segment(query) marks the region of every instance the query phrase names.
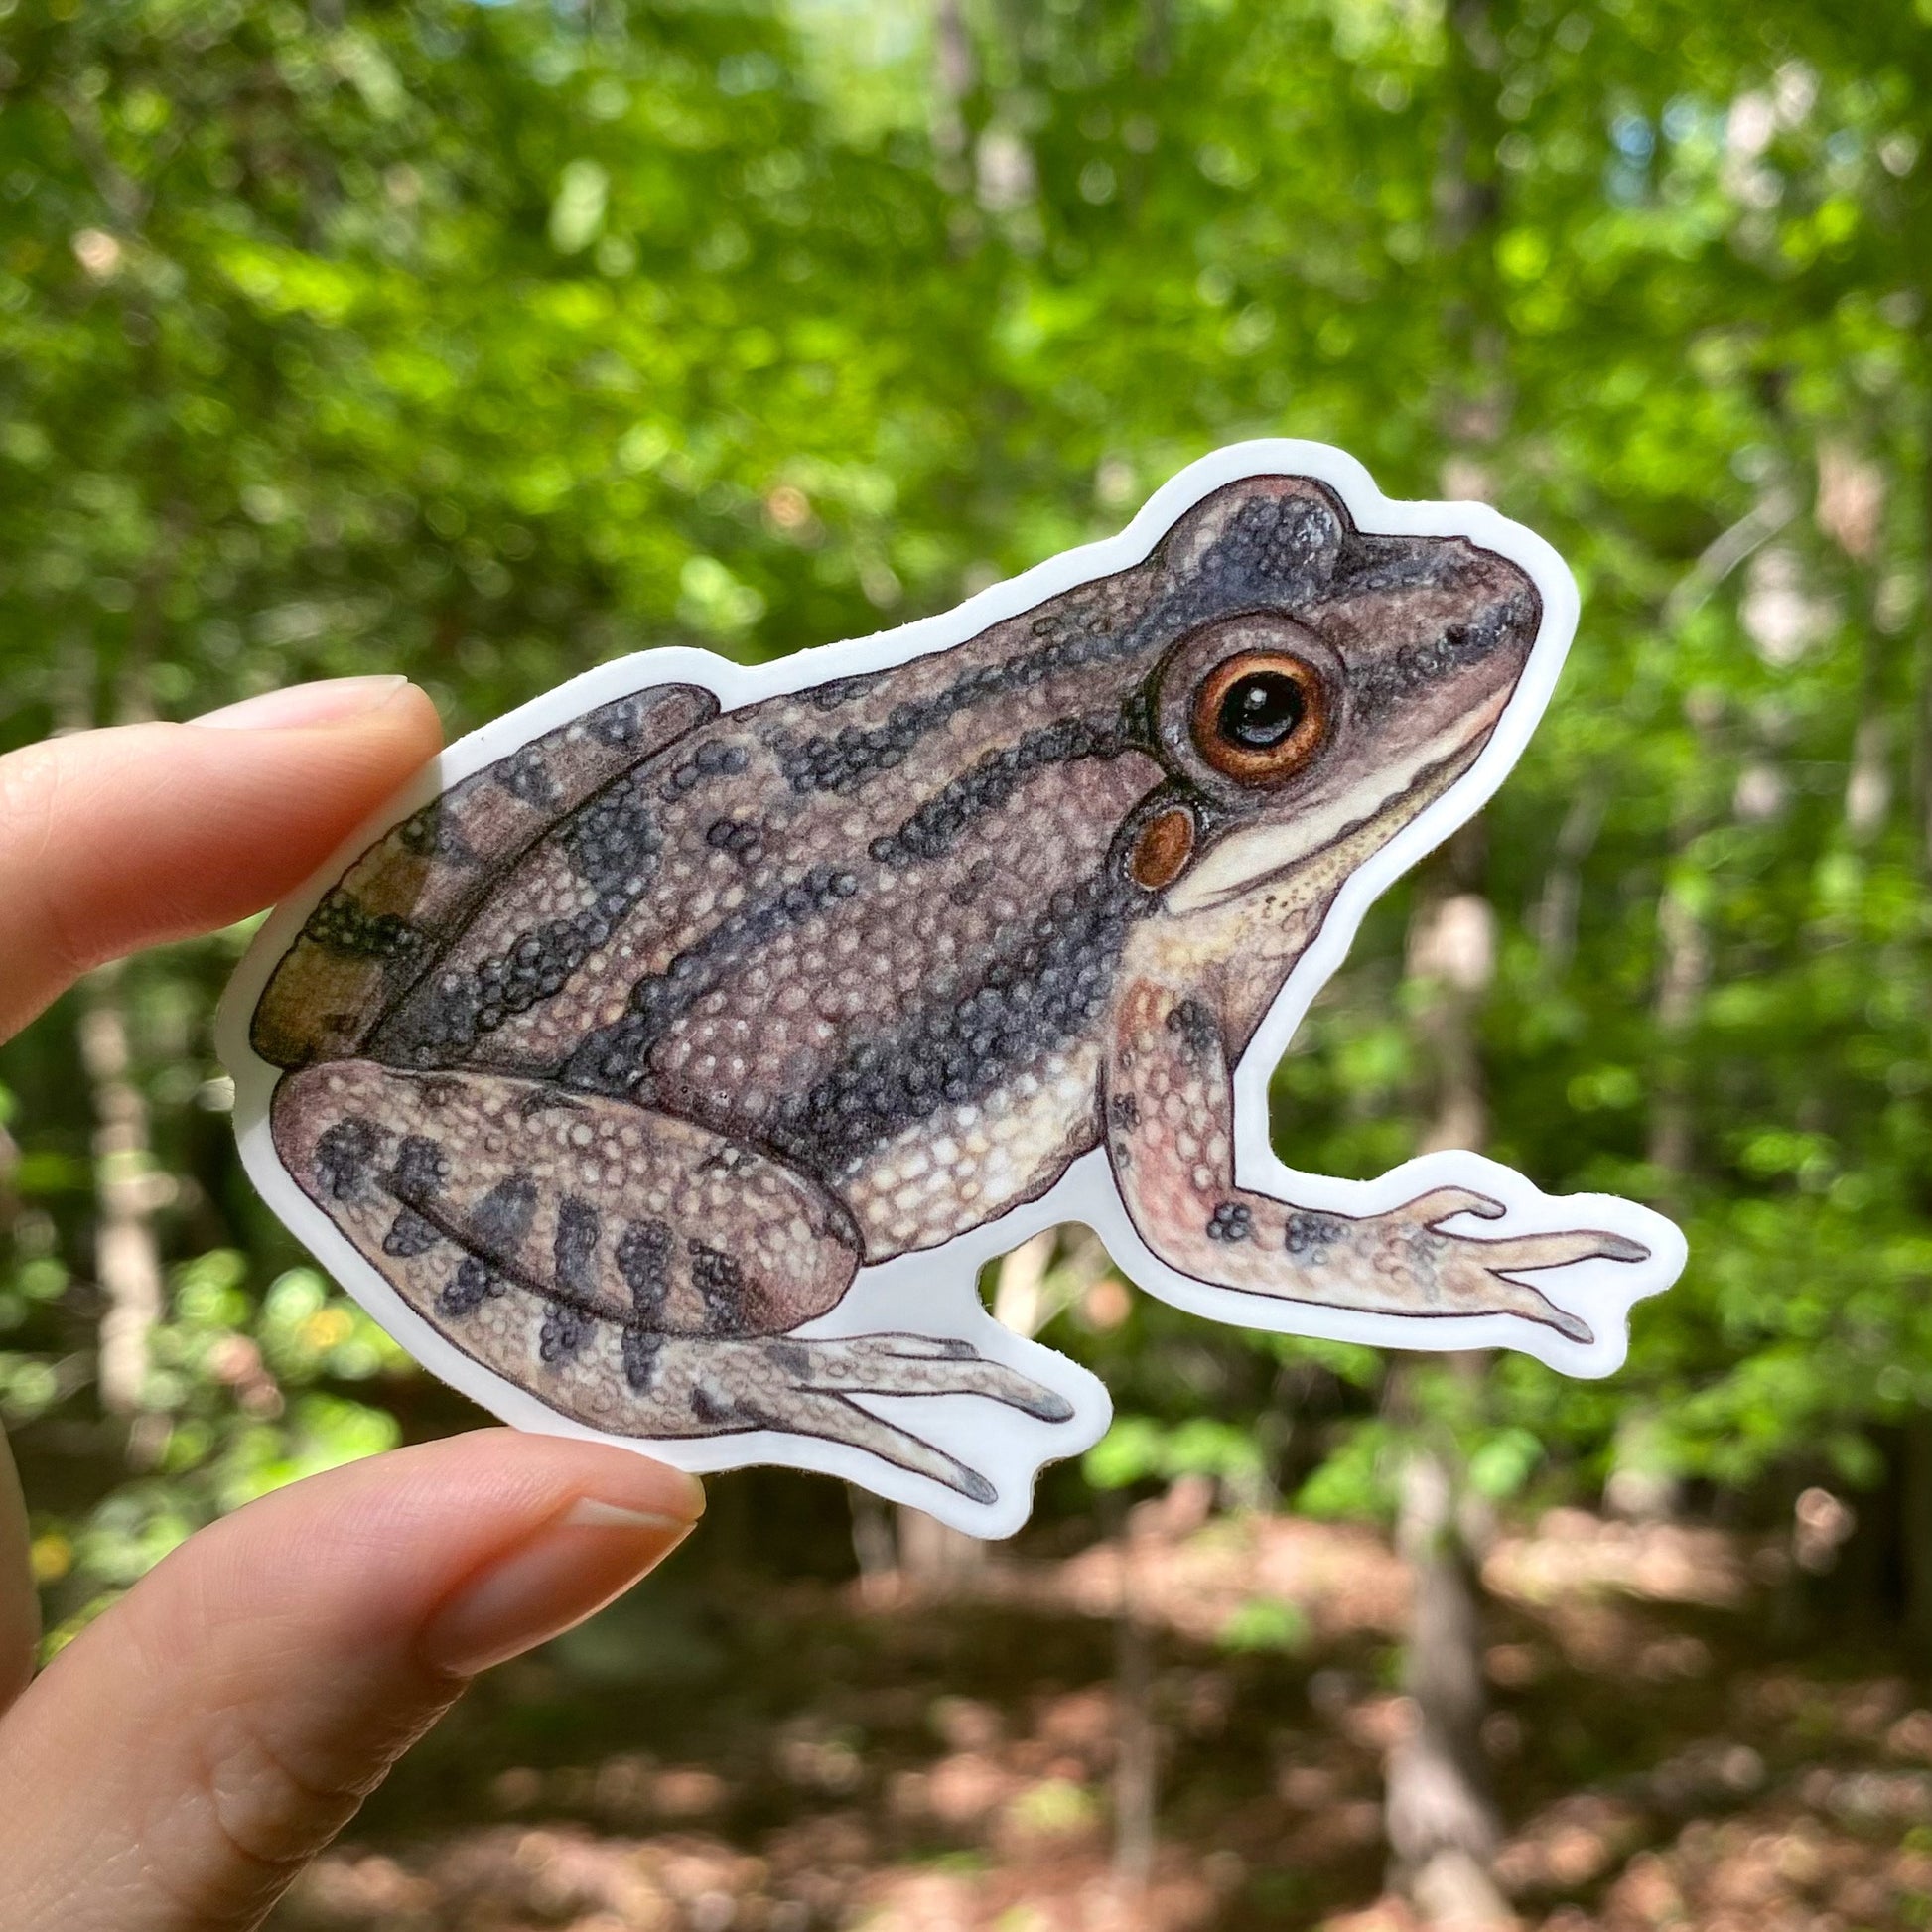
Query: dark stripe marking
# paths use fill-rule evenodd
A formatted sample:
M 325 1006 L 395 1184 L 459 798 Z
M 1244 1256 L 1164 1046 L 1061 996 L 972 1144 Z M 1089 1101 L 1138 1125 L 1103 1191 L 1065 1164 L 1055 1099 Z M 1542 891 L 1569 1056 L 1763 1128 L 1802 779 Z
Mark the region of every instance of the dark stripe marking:
M 384 1046 L 404 1059 L 425 1065 L 470 1047 L 478 1038 L 560 991 L 588 957 L 608 940 L 646 891 L 659 863 L 662 843 L 649 801 L 637 781 L 626 777 L 596 798 L 562 828 L 558 840 L 576 873 L 598 891 L 597 902 L 565 919 L 547 921 L 524 933 L 508 951 L 484 960 L 471 972 L 452 970 L 437 976 L 429 990 L 408 1006 Z
M 489 1256 L 508 1260 L 524 1243 L 534 1216 L 537 1198 L 536 1181 L 527 1173 L 520 1172 L 511 1173 L 490 1188 L 469 1216 L 467 1227 L 471 1245 Z
M 371 913 L 345 888 L 335 888 L 323 898 L 304 924 L 303 936 L 333 952 L 386 959 L 411 957 L 425 945 L 424 934 L 395 912 Z
M 951 848 L 977 819 L 1001 810 L 1035 770 L 1088 758 L 1116 758 L 1132 747 L 1118 719 L 1067 718 L 1028 733 L 1013 747 L 985 752 L 975 766 L 926 800 L 896 830 L 873 841 L 869 849 L 874 860 L 897 866 L 940 857 Z
M 415 1209 L 406 1206 L 399 1209 L 382 1242 L 383 1253 L 402 1260 L 416 1258 L 435 1247 L 443 1238 L 441 1231 Z
M 1173 640 L 1194 624 L 1251 604 L 1306 603 L 1327 588 L 1343 548 L 1354 534 L 1326 495 L 1258 498 L 1243 504 L 1191 574 L 1181 580 L 1160 570 L 1160 550 L 1141 569 L 1153 568 L 1152 598 L 1135 620 L 1121 629 L 1089 587 L 1032 620 L 1033 633 L 1051 640 L 1031 653 L 975 668 L 930 697 L 897 705 L 882 725 L 770 743 L 793 791 L 852 791 L 902 762 L 917 741 L 972 705 L 1035 686 L 1051 676 L 1143 653 Z
M 562 797 L 562 788 L 550 770 L 545 756 L 536 744 L 524 746 L 487 768 L 488 780 L 517 800 L 538 809 L 552 809 Z
M 1400 649 L 1387 659 L 1361 666 L 1354 675 L 1352 694 L 1362 712 L 1372 713 L 1407 697 L 1428 684 L 1474 665 L 1499 648 L 1530 641 L 1540 615 L 1540 603 L 1533 593 L 1518 592 L 1487 604 L 1471 621 L 1447 625 L 1440 639 Z
M 394 1165 L 384 1182 L 388 1191 L 403 1203 L 419 1206 L 442 1192 L 450 1179 L 450 1165 L 447 1153 L 439 1143 L 425 1136 L 411 1135 L 401 1140 Z
M 595 1260 L 601 1236 L 601 1217 L 595 1205 L 579 1196 L 566 1195 L 559 1204 L 553 1246 L 553 1261 L 558 1286 L 571 1295 L 586 1300 L 594 1299 L 596 1288 Z
M 739 1263 L 732 1257 L 693 1239 L 689 1243 L 691 1258 L 691 1280 L 704 1305 L 707 1335 L 728 1336 L 745 1331 L 743 1301 L 744 1277 Z
M 670 1229 L 660 1220 L 629 1224 L 620 1239 L 616 1253 L 617 1269 L 631 1293 L 633 1311 L 645 1325 L 655 1324 L 661 1316 L 670 1289 L 669 1263 L 672 1241 Z
M 1001 1086 L 1017 1068 L 1035 1064 L 1104 1014 L 1130 927 L 1158 901 L 1110 876 L 1097 876 L 1054 895 L 1046 911 L 990 963 L 976 988 L 961 999 L 912 1014 L 889 1035 L 858 1044 L 806 1092 L 786 1096 L 771 1130 L 772 1145 L 807 1171 L 827 1180 L 858 1166 L 872 1150 L 946 1106 L 978 1101 Z
M 492 1274 L 486 1264 L 476 1256 L 466 1256 L 460 1263 L 452 1279 L 438 1295 L 437 1311 L 451 1317 L 471 1315 L 485 1299 L 504 1293 L 506 1284 Z
M 373 1121 L 355 1115 L 331 1124 L 318 1138 L 312 1159 L 312 1170 L 318 1181 L 334 1200 L 347 1202 L 358 1198 L 381 1143 L 381 1132 Z
M 673 958 L 663 973 L 642 978 L 631 988 L 629 1014 L 586 1035 L 563 1068 L 562 1078 L 581 1089 L 623 1095 L 643 1076 L 649 1050 L 687 1010 L 722 979 L 728 968 L 786 929 L 851 897 L 859 889 L 857 874 L 842 868 L 821 864 L 759 905 L 731 915 Z
M 539 1338 L 539 1357 L 545 1364 L 557 1366 L 577 1356 L 591 1340 L 596 1332 L 596 1321 L 582 1309 L 563 1302 L 552 1302 L 547 1305 Z

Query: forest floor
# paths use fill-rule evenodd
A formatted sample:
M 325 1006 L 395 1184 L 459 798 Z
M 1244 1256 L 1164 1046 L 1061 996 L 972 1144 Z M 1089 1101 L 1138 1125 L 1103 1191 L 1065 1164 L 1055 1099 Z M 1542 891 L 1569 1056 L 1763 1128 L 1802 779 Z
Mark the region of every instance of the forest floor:
M 1383 1889 L 1379 1771 L 1408 1712 L 1392 1686 L 1409 1580 L 1385 1541 L 1368 1530 L 1274 1517 L 1205 1519 L 1184 1493 L 1137 1511 L 1126 1534 L 1057 1559 L 972 1556 L 942 1544 L 926 1577 L 778 1583 L 673 1572 L 532 1659 L 493 1674 L 422 1747 L 279 1911 L 275 1932 L 1143 1932 L 1325 1926 L 1332 1932 L 1409 1932 L 1412 1922 Z M 1559 1510 L 1489 1553 L 1488 1744 L 1508 1833 L 1498 1869 L 1525 1927 L 1550 1932 L 1694 1927 L 1716 1932 L 1846 1932 L 1932 1924 L 1932 1715 L 1925 1692 L 1874 1649 L 1844 1655 L 1765 1640 L 1779 1552 L 1712 1529 L 1620 1524 Z M 1152 1772 L 1157 1828 L 1146 1854 L 1114 1818 Z

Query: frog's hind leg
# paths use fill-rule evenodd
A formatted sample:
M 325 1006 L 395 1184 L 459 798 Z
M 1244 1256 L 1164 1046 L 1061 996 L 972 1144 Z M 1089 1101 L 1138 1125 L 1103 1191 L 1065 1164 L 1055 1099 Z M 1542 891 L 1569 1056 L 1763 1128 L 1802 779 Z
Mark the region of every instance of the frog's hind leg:
M 461 1351 L 559 1414 L 609 1433 L 662 1441 L 768 1430 L 848 1444 L 986 1503 L 995 1493 L 980 1473 L 862 1406 L 866 1395 L 974 1394 L 1055 1422 L 1072 1413 L 1063 1398 L 958 1340 L 905 1333 L 808 1339 L 789 1332 L 835 1307 L 862 1260 L 858 1236 L 842 1207 L 794 1170 L 682 1120 L 528 1079 L 486 1073 L 415 1074 L 356 1059 L 324 1064 L 284 1078 L 271 1114 L 275 1144 L 285 1170 L 412 1309 Z

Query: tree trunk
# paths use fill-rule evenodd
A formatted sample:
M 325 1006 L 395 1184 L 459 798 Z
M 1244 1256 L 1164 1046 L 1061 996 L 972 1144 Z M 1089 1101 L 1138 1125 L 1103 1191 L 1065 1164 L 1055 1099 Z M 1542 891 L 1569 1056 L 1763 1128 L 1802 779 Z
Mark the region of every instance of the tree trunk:
M 1456 1148 L 1479 1150 L 1487 1137 L 1487 1102 L 1476 1035 L 1476 1016 L 1495 972 L 1495 914 L 1479 891 L 1453 891 L 1458 872 L 1471 873 L 1480 862 L 1480 839 L 1474 828 L 1465 828 L 1450 848 L 1447 863 L 1435 868 L 1410 927 L 1407 965 L 1410 978 L 1425 989 L 1418 1023 L 1431 1058 L 1430 1081 L 1434 1090 L 1430 1121 L 1418 1144 L 1420 1153 Z
M 1670 1209 L 1693 1160 L 1693 1114 L 1689 1076 L 1683 1058 L 1710 975 L 1711 961 L 1702 912 L 1681 878 L 1666 883 L 1657 912 L 1660 955 L 1654 1016 L 1660 1049 L 1653 1086 L 1648 1159 L 1663 1179 L 1663 1206 Z
M 1115 1696 L 1117 1719 L 1117 1752 L 1113 1790 L 1114 1836 L 1111 1876 L 1121 1904 L 1131 1910 L 1145 1897 L 1153 1866 L 1158 1796 L 1158 1741 L 1153 1720 L 1151 1634 L 1141 1611 L 1135 1536 L 1130 1523 L 1120 1534 L 1121 1587 L 1115 1628 Z
M 901 1504 L 897 1507 L 898 1565 L 901 1576 L 909 1582 L 932 1588 L 958 1585 L 985 1570 L 989 1545 L 909 1505 Z
M 1004 1257 L 1000 1265 L 993 1304 L 993 1315 L 1004 1326 L 1026 1338 L 1032 1339 L 1055 1311 L 1046 1299 L 1047 1278 L 1055 1253 L 1057 1230 L 1047 1229 L 1035 1235 Z
M 1553 980 L 1568 970 L 1574 958 L 1582 897 L 1582 870 L 1598 835 L 1608 801 L 1607 788 L 1599 781 L 1586 781 L 1574 798 L 1558 832 L 1552 864 L 1538 901 L 1532 923 L 1545 973 Z
M 969 143 L 963 105 L 977 81 L 977 65 L 959 0 L 934 0 L 932 11 L 931 137 L 945 187 L 957 193 L 969 180 L 962 161 Z
M 1932 1658 L 1932 1416 L 1918 1409 L 1906 1423 L 1904 1462 L 1900 1474 L 1901 1517 L 1900 1532 L 1906 1629 L 1922 1663 Z M 1921 539 L 1923 547 L 1918 722 L 1913 761 L 1920 843 L 1920 872 L 1932 879 L 1932 460 L 1921 469 Z M 1917 228 L 1923 241 L 1932 237 L 1932 198 L 1920 187 Z M 1932 453 L 1932 380 L 1928 380 L 1924 418 L 1925 448 Z M 1925 277 L 1920 290 L 1923 312 L 1932 319 L 1932 275 Z M 1932 320 L 1922 340 L 1922 360 L 1932 375 Z
M 1918 1409 L 1906 1423 L 1900 1490 L 1901 1543 L 1906 1630 L 1921 1664 L 1932 1659 L 1932 1414 Z
M 1389 1755 L 1384 1819 L 1396 1878 L 1427 1925 L 1473 1928 L 1509 1924 L 1512 1917 L 1489 1871 L 1500 1835 L 1481 1740 L 1484 1707 L 1481 1587 L 1467 1532 L 1470 1516 L 1460 1455 L 1447 1434 L 1420 1431 L 1403 1468 L 1397 1539 L 1412 1571 L 1414 1597 L 1403 1679 L 1412 1720 Z M 1472 826 L 1456 836 L 1427 878 L 1410 929 L 1408 970 L 1423 992 L 1419 1022 L 1433 1059 L 1431 1118 L 1420 1143 L 1424 1151 L 1481 1147 L 1487 1136 L 1487 1098 L 1475 1022 L 1495 971 L 1494 911 L 1477 885 L 1483 856 L 1479 832 Z M 1451 1358 L 1455 1371 L 1478 1393 L 1483 1359 L 1468 1353 Z M 1408 1408 L 1412 1378 L 1398 1370 L 1391 1406 Z
M 1414 1597 L 1402 1685 L 1411 1705 L 1410 1726 L 1391 1752 L 1387 1773 L 1386 1826 L 1398 1877 L 1427 1924 L 1439 1926 L 1502 1926 L 1512 1916 L 1489 1871 L 1500 1834 L 1480 1735 L 1485 1709 L 1480 1583 L 1459 1519 L 1460 1463 L 1448 1444 L 1431 1444 L 1412 1450 L 1403 1477 L 1397 1544 L 1413 1569 Z
M 96 1201 L 95 1270 L 105 1303 L 99 1325 L 98 1389 L 104 1410 L 129 1423 L 128 1456 L 136 1466 L 148 1466 L 159 1449 L 166 1420 L 146 1412 L 144 1401 L 150 1339 L 163 1311 L 162 1272 L 153 1218 L 167 1182 L 153 1168 L 146 1101 L 133 1078 L 120 965 L 99 968 L 85 980 L 78 1040 L 83 1067 L 91 1087 L 95 1125 L 92 1146 Z
M 1652 1015 L 1656 1043 L 1652 1075 L 1647 1160 L 1658 1175 L 1656 1204 L 1666 1212 L 1682 1214 L 1685 1185 L 1695 1159 L 1695 1119 L 1688 1056 L 1691 1039 L 1711 977 L 1712 961 L 1702 897 L 1683 859 L 1706 824 L 1700 801 L 1692 798 L 1680 806 L 1673 829 L 1668 867 L 1657 906 L 1658 960 Z M 1701 745 L 1706 744 L 1711 722 L 1693 705 L 1688 711 Z
M 886 1502 L 858 1484 L 847 1483 L 853 1549 L 862 1587 L 867 1591 L 889 1590 L 898 1564 L 891 1510 Z

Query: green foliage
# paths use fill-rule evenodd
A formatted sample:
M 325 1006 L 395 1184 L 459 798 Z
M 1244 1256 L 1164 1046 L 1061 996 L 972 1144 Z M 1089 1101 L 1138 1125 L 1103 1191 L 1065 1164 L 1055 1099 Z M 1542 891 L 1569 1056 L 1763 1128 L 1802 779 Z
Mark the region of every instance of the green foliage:
M 1642 1415 L 1648 1454 L 1677 1473 L 1770 1495 L 1789 1478 L 1875 1482 L 1893 1436 L 1932 1409 L 1928 643 L 1932 37 L 1908 10 L 1599 5 L 1088 0 L 1080 9 L 966 9 L 975 67 L 955 98 L 935 94 L 925 10 L 759 4 L 242 6 L 235 0 L 0 1 L 0 744 L 148 709 L 176 717 L 296 677 L 391 667 L 422 678 L 460 729 L 621 651 L 686 640 L 757 658 L 908 618 L 1118 523 L 1179 462 L 1247 433 L 1322 436 L 1357 451 L 1394 494 L 1484 493 L 1558 542 L 1585 585 L 1585 623 L 1548 724 L 1485 819 L 1479 882 L 1499 920 L 1497 977 L 1478 1019 L 1493 1151 L 1553 1189 L 1617 1188 L 1681 1214 L 1695 1259 L 1673 1295 L 1636 1311 L 1630 1368 L 1597 1388 L 1510 1359 L 1466 1402 L 1425 1375 L 1415 1418 L 1383 1412 L 1383 1367 L 1364 1352 L 1225 1334 L 1143 1304 L 1123 1325 L 1060 1323 L 1129 1412 L 1085 1469 L 1102 1486 L 1200 1472 L 1320 1511 L 1379 1512 L 1397 1437 L 1418 1421 L 1458 1432 L 1477 1486 L 1502 1499 L 1598 1481 Z M 75 1614 L 212 1510 L 392 1436 L 421 1393 L 386 1343 L 294 1258 L 237 1176 L 206 1027 L 231 939 L 145 961 L 120 982 L 154 1139 L 158 1231 L 173 1274 L 132 1482 L 93 1391 L 95 1171 L 69 1002 L 8 1049 L 0 1400 L 36 1480 L 58 1615 Z M 1374 918 L 1275 1083 L 1279 1145 L 1296 1167 L 1366 1174 L 1416 1150 L 1432 1068 L 1399 894 Z
M 341 1388 L 409 1369 L 408 1357 L 375 1323 L 310 1268 L 289 1269 L 257 1296 L 248 1293 L 249 1260 L 236 1250 L 215 1250 L 172 1270 L 167 1318 L 152 1330 L 137 1456 L 144 1472 L 118 1486 L 72 1522 L 42 1522 L 35 1552 L 37 1570 L 69 1611 L 51 1633 L 55 1647 L 196 1528 L 289 1481 L 397 1445 L 401 1435 L 395 1418 L 378 1405 L 349 1397 Z M 19 1429 L 56 1410 L 65 1394 L 60 1365 L 30 1353 L 0 1353 L 0 1410 Z M 42 1260 L 19 1270 L 30 1282 L 39 1269 L 47 1302 L 56 1264 Z
M 1232 1652 L 1298 1652 L 1306 1645 L 1310 1633 L 1309 1618 L 1297 1603 L 1280 1597 L 1255 1597 L 1240 1606 L 1219 1629 L 1216 1640 L 1222 1649 Z
M 1102 1441 L 1086 1453 L 1082 1465 L 1088 1480 L 1100 1489 L 1122 1488 L 1153 1478 L 1169 1480 L 1187 1474 L 1205 1474 L 1237 1487 L 1252 1483 L 1260 1471 L 1262 1458 L 1251 1427 L 1227 1424 L 1207 1417 L 1191 1417 L 1166 1428 L 1149 1417 L 1123 1417 Z
M 1544 1456 L 1543 1443 L 1533 1432 L 1521 1427 L 1508 1427 L 1486 1433 L 1470 1449 L 1466 1473 L 1474 1493 L 1493 1501 L 1504 1501 L 1520 1492 Z
M 1319 1519 L 1358 1518 L 1377 1520 L 1391 1516 L 1394 1506 L 1393 1481 L 1395 1462 L 1391 1430 L 1385 1421 L 1378 1419 L 1359 1423 L 1343 1435 L 1334 1450 L 1315 1468 L 1292 1498 L 1298 1512 Z

